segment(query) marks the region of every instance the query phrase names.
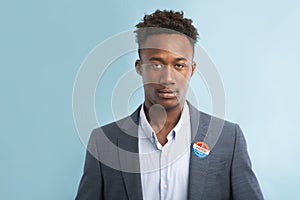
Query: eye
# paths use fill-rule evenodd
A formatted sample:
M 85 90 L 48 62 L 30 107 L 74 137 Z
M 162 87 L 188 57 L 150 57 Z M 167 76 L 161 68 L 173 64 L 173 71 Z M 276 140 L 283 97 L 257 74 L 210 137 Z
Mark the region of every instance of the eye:
M 175 64 L 175 68 L 178 69 L 182 69 L 186 67 L 186 65 L 184 64 Z
M 152 63 L 148 65 L 150 66 L 150 67 L 154 69 L 159 69 L 163 68 L 163 65 L 161 64 L 156 64 Z

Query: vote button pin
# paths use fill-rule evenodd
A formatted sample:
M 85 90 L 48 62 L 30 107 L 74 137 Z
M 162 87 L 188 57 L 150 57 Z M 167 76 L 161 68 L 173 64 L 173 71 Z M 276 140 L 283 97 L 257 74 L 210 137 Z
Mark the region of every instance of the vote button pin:
M 208 145 L 204 142 L 198 141 L 199 142 L 195 142 L 193 145 L 193 150 L 196 156 L 200 158 L 204 158 L 209 155 L 210 151 L 210 149 Z

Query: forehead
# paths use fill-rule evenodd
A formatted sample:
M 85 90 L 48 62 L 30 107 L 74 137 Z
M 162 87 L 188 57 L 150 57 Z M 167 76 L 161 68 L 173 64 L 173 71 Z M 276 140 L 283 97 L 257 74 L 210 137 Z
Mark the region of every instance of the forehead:
M 187 36 L 180 34 L 155 34 L 147 37 L 147 39 L 142 43 L 140 47 L 142 53 L 142 57 L 144 55 L 148 56 L 154 54 L 158 54 L 171 56 L 176 57 L 183 57 L 187 59 L 188 60 L 192 60 L 193 54 L 193 48 L 190 42 L 187 37 Z

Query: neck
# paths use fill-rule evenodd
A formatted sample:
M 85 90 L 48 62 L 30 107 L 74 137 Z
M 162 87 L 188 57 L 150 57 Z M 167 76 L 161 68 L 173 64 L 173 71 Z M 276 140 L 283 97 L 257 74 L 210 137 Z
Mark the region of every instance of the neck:
M 181 103 L 174 107 L 175 108 L 166 109 L 162 106 L 158 104 L 152 105 L 151 106 L 144 104 L 144 109 L 147 120 L 151 126 L 156 132 L 160 132 L 159 130 L 167 129 L 168 130 L 172 129 L 175 127 L 179 120 L 183 109 L 184 103 Z

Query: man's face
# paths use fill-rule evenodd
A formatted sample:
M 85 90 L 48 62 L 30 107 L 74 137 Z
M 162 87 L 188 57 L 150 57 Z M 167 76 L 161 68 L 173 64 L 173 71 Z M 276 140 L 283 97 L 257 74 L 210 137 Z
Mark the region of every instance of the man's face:
M 159 104 L 163 106 L 167 110 L 175 108 L 184 104 L 190 78 L 194 72 L 196 65 L 193 61 L 193 47 L 186 36 L 179 34 L 158 34 L 154 35 L 150 35 L 141 46 L 140 59 L 136 61 L 136 70 L 142 77 L 144 86 L 145 102 L 146 107 L 150 108 L 152 105 Z

